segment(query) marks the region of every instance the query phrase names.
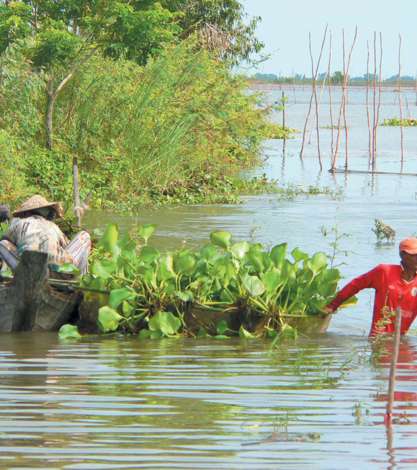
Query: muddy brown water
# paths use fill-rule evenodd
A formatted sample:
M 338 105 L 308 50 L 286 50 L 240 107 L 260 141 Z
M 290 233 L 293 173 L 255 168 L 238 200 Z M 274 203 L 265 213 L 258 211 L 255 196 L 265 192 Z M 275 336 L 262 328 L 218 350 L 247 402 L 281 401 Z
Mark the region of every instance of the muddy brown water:
M 358 305 L 336 314 L 328 333 L 318 338 L 303 338 L 270 351 L 270 342 L 233 339 L 225 341 L 187 339 L 147 341 L 123 337 L 87 337 L 76 343 L 59 342 L 56 334 L 25 333 L 0 336 L 0 468 L 94 469 L 99 468 L 179 468 L 386 469 L 417 468 L 417 337 L 412 333 L 402 340 L 396 390 L 396 413 L 401 415 L 400 424 L 394 424 L 392 435 L 388 435 L 383 422 L 387 387 L 390 341 L 373 348 L 367 339 L 372 307 L 372 292 L 361 293 Z M 320 250 L 329 252 L 332 238 L 322 236 L 321 227 L 336 227 L 342 235 L 337 260 L 346 279 L 366 271 L 381 262 L 397 262 L 397 245 L 378 245 L 371 230 L 374 218 L 381 218 L 397 230 L 397 239 L 416 233 L 417 179 L 409 176 L 330 175 L 319 171 L 314 140 L 307 146 L 303 164 L 299 160 L 300 135 L 287 142 L 284 156 L 281 141 L 266 142 L 264 167 L 254 172 L 276 178 L 283 184 L 325 186 L 340 196 L 325 195 L 288 200 L 272 195 L 243 198 L 241 206 L 205 206 L 146 209 L 134 217 L 91 212 L 86 222 L 90 229 L 116 219 L 124 231 L 138 223 L 158 223 L 156 245 L 169 249 L 183 244 L 193 246 L 203 243 L 213 229 L 229 229 L 236 239 L 255 239 L 269 245 L 286 241 L 309 252 Z M 367 134 L 363 90 L 352 90 L 349 109 L 351 169 L 366 168 Z M 396 172 L 399 167 L 399 128 L 380 128 L 378 169 Z M 301 129 L 309 96 L 307 89 L 288 90 L 289 99 L 287 118 L 288 125 Z M 405 129 L 406 171 L 417 173 L 417 128 Z M 398 116 L 396 92 L 384 89 L 382 117 Z M 323 129 L 321 137 L 326 169 L 329 165 L 330 130 Z M 414 92 L 408 91 L 408 114 L 415 117 Z M 328 125 L 327 104 L 323 104 L 321 121 Z M 280 98 L 280 89 L 268 93 L 270 102 Z

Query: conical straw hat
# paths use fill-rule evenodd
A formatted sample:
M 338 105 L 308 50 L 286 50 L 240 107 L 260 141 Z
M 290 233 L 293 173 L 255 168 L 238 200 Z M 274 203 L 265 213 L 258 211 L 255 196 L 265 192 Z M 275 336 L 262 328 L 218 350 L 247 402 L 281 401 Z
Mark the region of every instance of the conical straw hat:
M 62 216 L 62 208 L 60 202 L 48 202 L 47 199 L 40 195 L 34 195 L 25 201 L 18 209 L 13 212 L 13 216 L 16 216 L 20 214 L 25 212 L 29 212 L 37 209 L 50 207 L 54 208 L 58 216 Z

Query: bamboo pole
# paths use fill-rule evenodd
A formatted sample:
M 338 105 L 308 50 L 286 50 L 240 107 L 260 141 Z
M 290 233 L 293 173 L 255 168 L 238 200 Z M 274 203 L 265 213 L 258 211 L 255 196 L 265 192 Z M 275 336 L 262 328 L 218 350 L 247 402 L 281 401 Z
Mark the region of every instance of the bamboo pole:
M 376 130 L 376 75 L 377 71 L 376 67 L 376 32 L 374 32 L 373 47 L 374 56 L 373 54 L 374 63 L 374 67 L 373 88 L 373 123 L 372 130 L 373 128 L 372 135 L 372 170 L 376 169 L 375 168 L 376 160 L 376 148 L 375 144 Z
M 285 132 L 286 122 L 286 98 L 285 93 L 286 92 L 282 91 L 281 99 L 282 109 L 282 125 L 284 133 L 283 144 L 283 156 L 285 155 L 286 149 L 286 136 Z
M 341 125 L 342 114 L 346 99 L 346 88 L 352 53 L 356 43 L 358 30 L 356 25 L 354 36 L 351 47 L 349 52 L 348 57 L 346 68 L 346 72 L 343 80 L 342 91 L 342 95 L 341 104 L 339 110 L 338 122 L 337 129 L 337 133 L 335 149 L 332 160 L 331 171 L 334 171 L 336 167 L 337 159 L 339 148 L 340 143 Z
M 307 113 L 303 131 L 301 148 L 299 156 L 302 161 L 303 158 L 304 148 L 308 123 L 310 116 L 312 107 L 313 99 L 313 92 L 310 98 L 308 111 Z M 328 25 L 326 25 L 323 36 L 320 52 L 314 75 L 316 79 L 321 60 L 324 47 L 327 35 Z M 311 47 L 311 33 L 309 33 L 309 43 Z
M 348 169 L 348 129 L 346 115 L 346 108 L 348 96 L 348 91 L 349 81 L 347 78 L 346 83 L 346 87 L 343 88 L 343 92 L 345 97 L 343 101 L 343 118 L 345 134 L 345 163 L 344 167 L 346 172 Z M 343 52 L 343 72 L 345 78 L 347 75 L 346 67 L 345 38 L 344 30 L 342 30 Z
M 415 104 L 417 107 L 417 74 L 416 72 L 415 85 L 415 100 L 416 98 Z
M 334 143 L 334 131 L 333 127 L 334 123 L 333 119 L 332 100 L 332 92 L 331 75 L 331 71 L 332 49 L 332 33 L 330 30 L 329 39 L 329 55 L 327 75 L 328 77 L 328 82 L 329 104 L 330 117 L 331 135 L 331 155 L 333 155 Z
M 402 103 L 401 88 L 401 54 L 402 38 L 400 33 L 399 38 L 398 61 L 398 87 L 397 85 L 398 90 L 399 102 L 400 124 L 400 137 L 401 159 L 401 167 L 400 172 L 403 173 L 404 163 L 404 137 L 402 121 L 403 119 Z
M 317 75 L 314 71 L 314 61 L 312 52 L 311 39 L 311 33 L 309 33 L 309 50 L 311 62 L 311 67 L 313 79 L 312 80 L 312 90 L 314 99 L 315 111 L 316 125 L 316 129 L 317 147 L 320 170 L 323 168 L 321 156 L 320 145 L 319 117 L 319 111 L 317 95 L 316 79 Z
M 393 342 L 393 348 L 391 360 L 390 370 L 389 377 L 388 398 L 385 417 L 384 416 L 384 421 L 387 426 L 391 426 L 392 422 L 392 416 L 394 400 L 395 393 L 396 371 L 397 364 L 398 360 L 401 332 L 401 321 L 402 313 L 401 308 L 396 308 L 395 326 Z
M 366 111 L 367 115 L 368 133 L 368 169 L 370 169 L 372 160 L 372 150 L 373 142 L 372 137 L 370 117 L 369 102 L 369 89 L 370 85 L 369 72 L 370 54 L 369 45 L 369 41 L 367 41 L 367 70 L 366 93 Z
M 382 38 L 382 34 L 380 31 L 379 36 L 379 41 L 380 47 L 379 56 L 379 60 L 378 83 L 378 95 L 376 109 L 375 127 L 374 132 L 374 141 L 375 155 L 377 148 L 377 133 L 379 125 L 379 121 L 381 104 L 382 82 L 382 63 L 383 51 Z

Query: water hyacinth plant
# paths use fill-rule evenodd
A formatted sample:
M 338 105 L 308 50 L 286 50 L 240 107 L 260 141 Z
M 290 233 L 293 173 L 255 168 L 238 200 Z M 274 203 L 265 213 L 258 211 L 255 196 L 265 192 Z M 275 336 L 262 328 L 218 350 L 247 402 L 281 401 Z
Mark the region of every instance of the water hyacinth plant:
M 151 338 L 169 337 L 182 333 L 194 336 L 206 336 L 225 337 L 238 334 L 246 338 L 266 335 L 274 337 L 279 333 L 293 337 L 295 333 L 291 320 L 297 318 L 315 318 L 318 322 L 323 308 L 335 295 L 340 275 L 339 270 L 328 266 L 327 256 L 320 252 L 310 256 L 298 248 L 293 249 L 290 254 L 286 243 L 278 244 L 268 251 L 260 243 L 234 242 L 229 232 L 217 231 L 210 234 L 210 242 L 196 250 L 183 248 L 173 252 L 163 253 L 147 244 L 155 229 L 154 225 L 145 225 L 139 228 L 138 234 L 142 242 L 138 244 L 128 235 L 120 236 L 117 225 L 109 225 L 97 246 L 89 274 L 81 278 L 81 285 L 85 288 L 98 291 L 85 293 L 84 305 L 90 311 L 95 308 L 99 329 L 105 333 L 120 330 Z

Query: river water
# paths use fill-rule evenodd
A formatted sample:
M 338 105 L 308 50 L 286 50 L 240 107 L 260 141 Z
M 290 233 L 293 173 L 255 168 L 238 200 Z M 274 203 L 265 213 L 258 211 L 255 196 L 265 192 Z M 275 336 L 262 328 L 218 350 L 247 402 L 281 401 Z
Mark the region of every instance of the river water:
M 391 341 L 372 346 L 367 338 L 372 308 L 372 292 L 361 293 L 358 304 L 335 315 L 328 333 L 318 338 L 302 338 L 271 351 L 269 342 L 232 339 L 227 341 L 178 339 L 147 341 L 122 337 L 88 337 L 76 343 L 62 343 L 55 334 L 26 333 L 0 336 L 0 468 L 94 469 L 99 468 L 189 468 L 370 469 L 417 468 L 417 337 L 412 333 L 402 340 L 395 398 L 399 421 L 388 434 L 383 422 Z M 239 206 L 203 206 L 147 209 L 133 218 L 92 212 L 88 221 L 91 228 L 116 219 L 124 230 L 138 223 L 158 223 L 156 244 L 166 248 L 203 243 L 213 229 L 229 229 L 236 239 L 252 238 L 269 245 L 286 241 L 309 252 L 321 250 L 331 252 L 336 230 L 338 234 L 336 261 L 346 279 L 366 271 L 381 262 L 398 262 L 397 245 L 378 245 L 372 229 L 375 217 L 382 219 L 397 231 L 397 240 L 417 232 L 416 216 L 417 189 L 415 176 L 347 174 L 329 175 L 331 130 L 321 129 L 320 141 L 325 171 L 319 171 L 315 133 L 306 147 L 303 162 L 299 158 L 301 134 L 285 143 L 272 140 L 265 144 L 266 163 L 255 174 L 265 173 L 284 185 L 328 187 L 328 194 L 287 198 L 275 195 L 245 197 Z M 350 135 L 349 166 L 353 171 L 367 168 L 368 137 L 364 89 L 352 89 L 348 113 Z M 398 128 L 379 128 L 377 170 L 396 172 L 400 171 L 400 132 Z M 287 125 L 302 130 L 309 98 L 309 89 L 287 88 Z M 417 174 L 417 128 L 404 129 L 405 162 L 404 171 Z M 398 92 L 384 88 L 381 118 L 398 116 Z M 403 93 L 405 116 L 417 116 L 413 90 Z M 328 94 L 322 94 L 320 126 L 329 125 Z M 281 89 L 268 90 L 267 99 L 272 103 L 281 97 Z M 333 95 L 335 115 L 341 96 Z M 339 166 L 344 163 L 343 139 Z

